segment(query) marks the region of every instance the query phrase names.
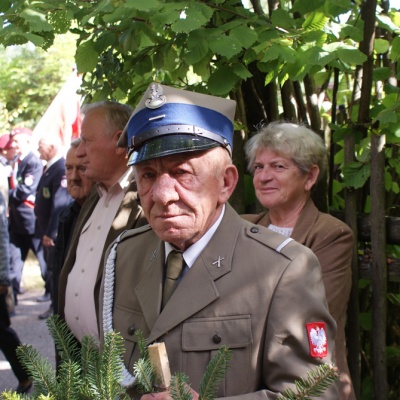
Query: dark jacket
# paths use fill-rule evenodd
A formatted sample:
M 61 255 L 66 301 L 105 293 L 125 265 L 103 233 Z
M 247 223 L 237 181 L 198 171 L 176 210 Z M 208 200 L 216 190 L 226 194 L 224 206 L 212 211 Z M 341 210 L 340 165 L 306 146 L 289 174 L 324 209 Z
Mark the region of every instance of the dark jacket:
M 52 294 L 53 298 L 53 306 L 54 310 L 57 310 L 58 304 L 58 283 L 60 272 L 64 263 L 71 240 L 78 217 L 82 206 L 76 201 L 72 201 L 60 214 L 58 227 L 57 236 L 51 258 L 49 261 L 49 267 L 53 273 L 53 290 Z
M 37 188 L 35 205 L 34 209 L 36 218 L 35 232 L 35 236 L 41 238 L 45 235 L 55 240 L 57 236 L 58 221 L 61 212 L 71 203 L 72 199 L 69 194 L 67 188 L 67 183 L 65 173 L 65 158 L 60 158 L 45 171 L 40 180 Z
M 9 203 L 9 218 L 10 230 L 18 234 L 26 234 L 33 235 L 35 230 L 35 221 L 34 206 L 37 187 L 43 171 L 43 164 L 39 157 L 31 151 L 19 164 L 16 178 L 17 180 L 15 188 L 10 190 Z

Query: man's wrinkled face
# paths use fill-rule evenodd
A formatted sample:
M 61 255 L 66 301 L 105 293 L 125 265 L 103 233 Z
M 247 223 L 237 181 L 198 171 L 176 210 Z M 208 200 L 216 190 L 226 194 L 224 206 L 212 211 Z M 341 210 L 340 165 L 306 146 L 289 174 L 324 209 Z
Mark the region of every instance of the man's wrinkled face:
M 116 169 L 120 162 L 116 155 L 116 135 L 107 131 L 103 109 L 96 109 L 85 116 L 82 122 L 80 138 L 81 142 L 76 150 L 77 157 L 81 159 L 85 168 L 86 177 L 95 182 L 99 182 L 103 183 L 108 181 L 114 177 Z
M 83 202 L 89 193 L 92 185 L 92 181 L 85 176 L 85 168 L 82 159 L 78 158 L 75 153 L 77 149 L 72 148 L 67 152 L 65 165 L 67 184 L 67 188 L 69 193 L 71 197 L 79 202 Z
M 212 154 L 214 150 L 197 153 L 182 153 L 141 162 L 134 167 L 142 207 L 149 223 L 155 232 L 161 239 L 170 243 L 182 250 L 199 240 L 218 218 L 221 204 L 225 203 L 224 187 L 224 169 L 215 162 L 216 157 Z

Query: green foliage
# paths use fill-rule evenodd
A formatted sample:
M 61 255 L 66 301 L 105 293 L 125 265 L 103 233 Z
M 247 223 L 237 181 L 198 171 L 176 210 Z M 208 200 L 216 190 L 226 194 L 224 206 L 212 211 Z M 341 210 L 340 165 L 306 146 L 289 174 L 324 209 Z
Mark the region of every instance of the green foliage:
M 324 364 L 316 367 L 312 370 L 308 372 L 306 379 L 301 379 L 300 381 L 296 381 L 296 392 L 291 389 L 287 389 L 278 398 L 278 400 L 296 400 L 300 399 L 305 400 L 309 400 L 314 397 L 318 397 L 338 379 L 338 373 L 336 369 L 333 365 Z
M 203 400 L 210 400 L 214 399 L 216 395 L 217 385 L 223 378 L 226 374 L 229 367 L 229 362 L 231 358 L 231 350 L 226 346 L 222 346 L 211 360 L 207 366 L 206 370 L 201 380 L 200 385 L 200 398 Z
M 3 393 L 0 398 L 7 400 L 35 399 L 68 400 L 95 400 L 128 399 L 125 389 L 120 385 L 122 370 L 121 357 L 123 353 L 123 339 L 121 335 L 113 332 L 106 335 L 103 351 L 101 353 L 92 336 L 84 336 L 80 348 L 65 322 L 60 319 L 58 315 L 54 315 L 46 321 L 50 332 L 61 358 L 60 367 L 57 376 L 48 360 L 43 358 L 31 345 L 22 345 L 17 350 L 17 354 L 32 379 L 34 383 L 34 392 L 30 395 L 21 396 L 11 392 Z
M 200 383 L 199 399 L 204 400 L 213 400 L 215 397 L 218 383 L 226 374 L 231 356 L 231 351 L 227 346 L 222 346 L 208 364 Z M 150 361 L 146 342 L 141 331 L 136 331 L 136 337 L 141 357 L 134 365 L 134 372 L 136 377 L 135 386 L 138 392 L 142 394 L 154 392 L 154 386 L 155 373 Z M 189 378 L 184 373 L 178 372 L 171 377 L 170 388 L 170 394 L 174 400 L 191 400 L 193 396 L 190 390 Z
M 0 93 L 0 132 L 9 131 L 15 125 L 22 124 L 33 129 L 73 70 L 74 64 L 74 52 L 75 40 L 72 34 L 58 36 L 52 48 L 45 51 L 35 48 L 31 45 L 11 47 L 5 49 L 0 45 L 0 85 L 2 89 Z

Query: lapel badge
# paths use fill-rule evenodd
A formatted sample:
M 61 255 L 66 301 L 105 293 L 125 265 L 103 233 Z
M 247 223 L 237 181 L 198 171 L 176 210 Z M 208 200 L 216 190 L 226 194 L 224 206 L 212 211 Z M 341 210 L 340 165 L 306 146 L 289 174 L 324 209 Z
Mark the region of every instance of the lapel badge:
M 166 103 L 166 97 L 163 93 L 163 91 L 162 87 L 158 84 L 153 83 L 150 87 L 150 93 L 149 97 L 146 101 L 145 103 L 146 107 L 151 109 L 155 109 L 160 107 Z
M 212 265 L 216 265 L 218 269 L 219 268 L 221 267 L 221 261 L 224 260 L 224 257 L 220 257 L 220 255 L 217 260 L 212 263 Z
M 152 261 L 156 258 L 157 250 L 154 250 L 151 256 L 150 261 Z

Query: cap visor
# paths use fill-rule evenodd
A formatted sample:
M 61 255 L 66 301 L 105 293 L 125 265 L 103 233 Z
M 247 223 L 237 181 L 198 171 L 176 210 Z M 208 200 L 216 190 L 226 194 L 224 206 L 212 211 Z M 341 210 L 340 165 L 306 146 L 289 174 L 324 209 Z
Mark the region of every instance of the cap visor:
M 128 165 L 134 165 L 143 161 L 175 154 L 205 150 L 220 146 L 219 143 L 207 138 L 193 135 L 169 135 L 155 138 L 144 143 L 137 151 L 135 150 L 129 155 Z

